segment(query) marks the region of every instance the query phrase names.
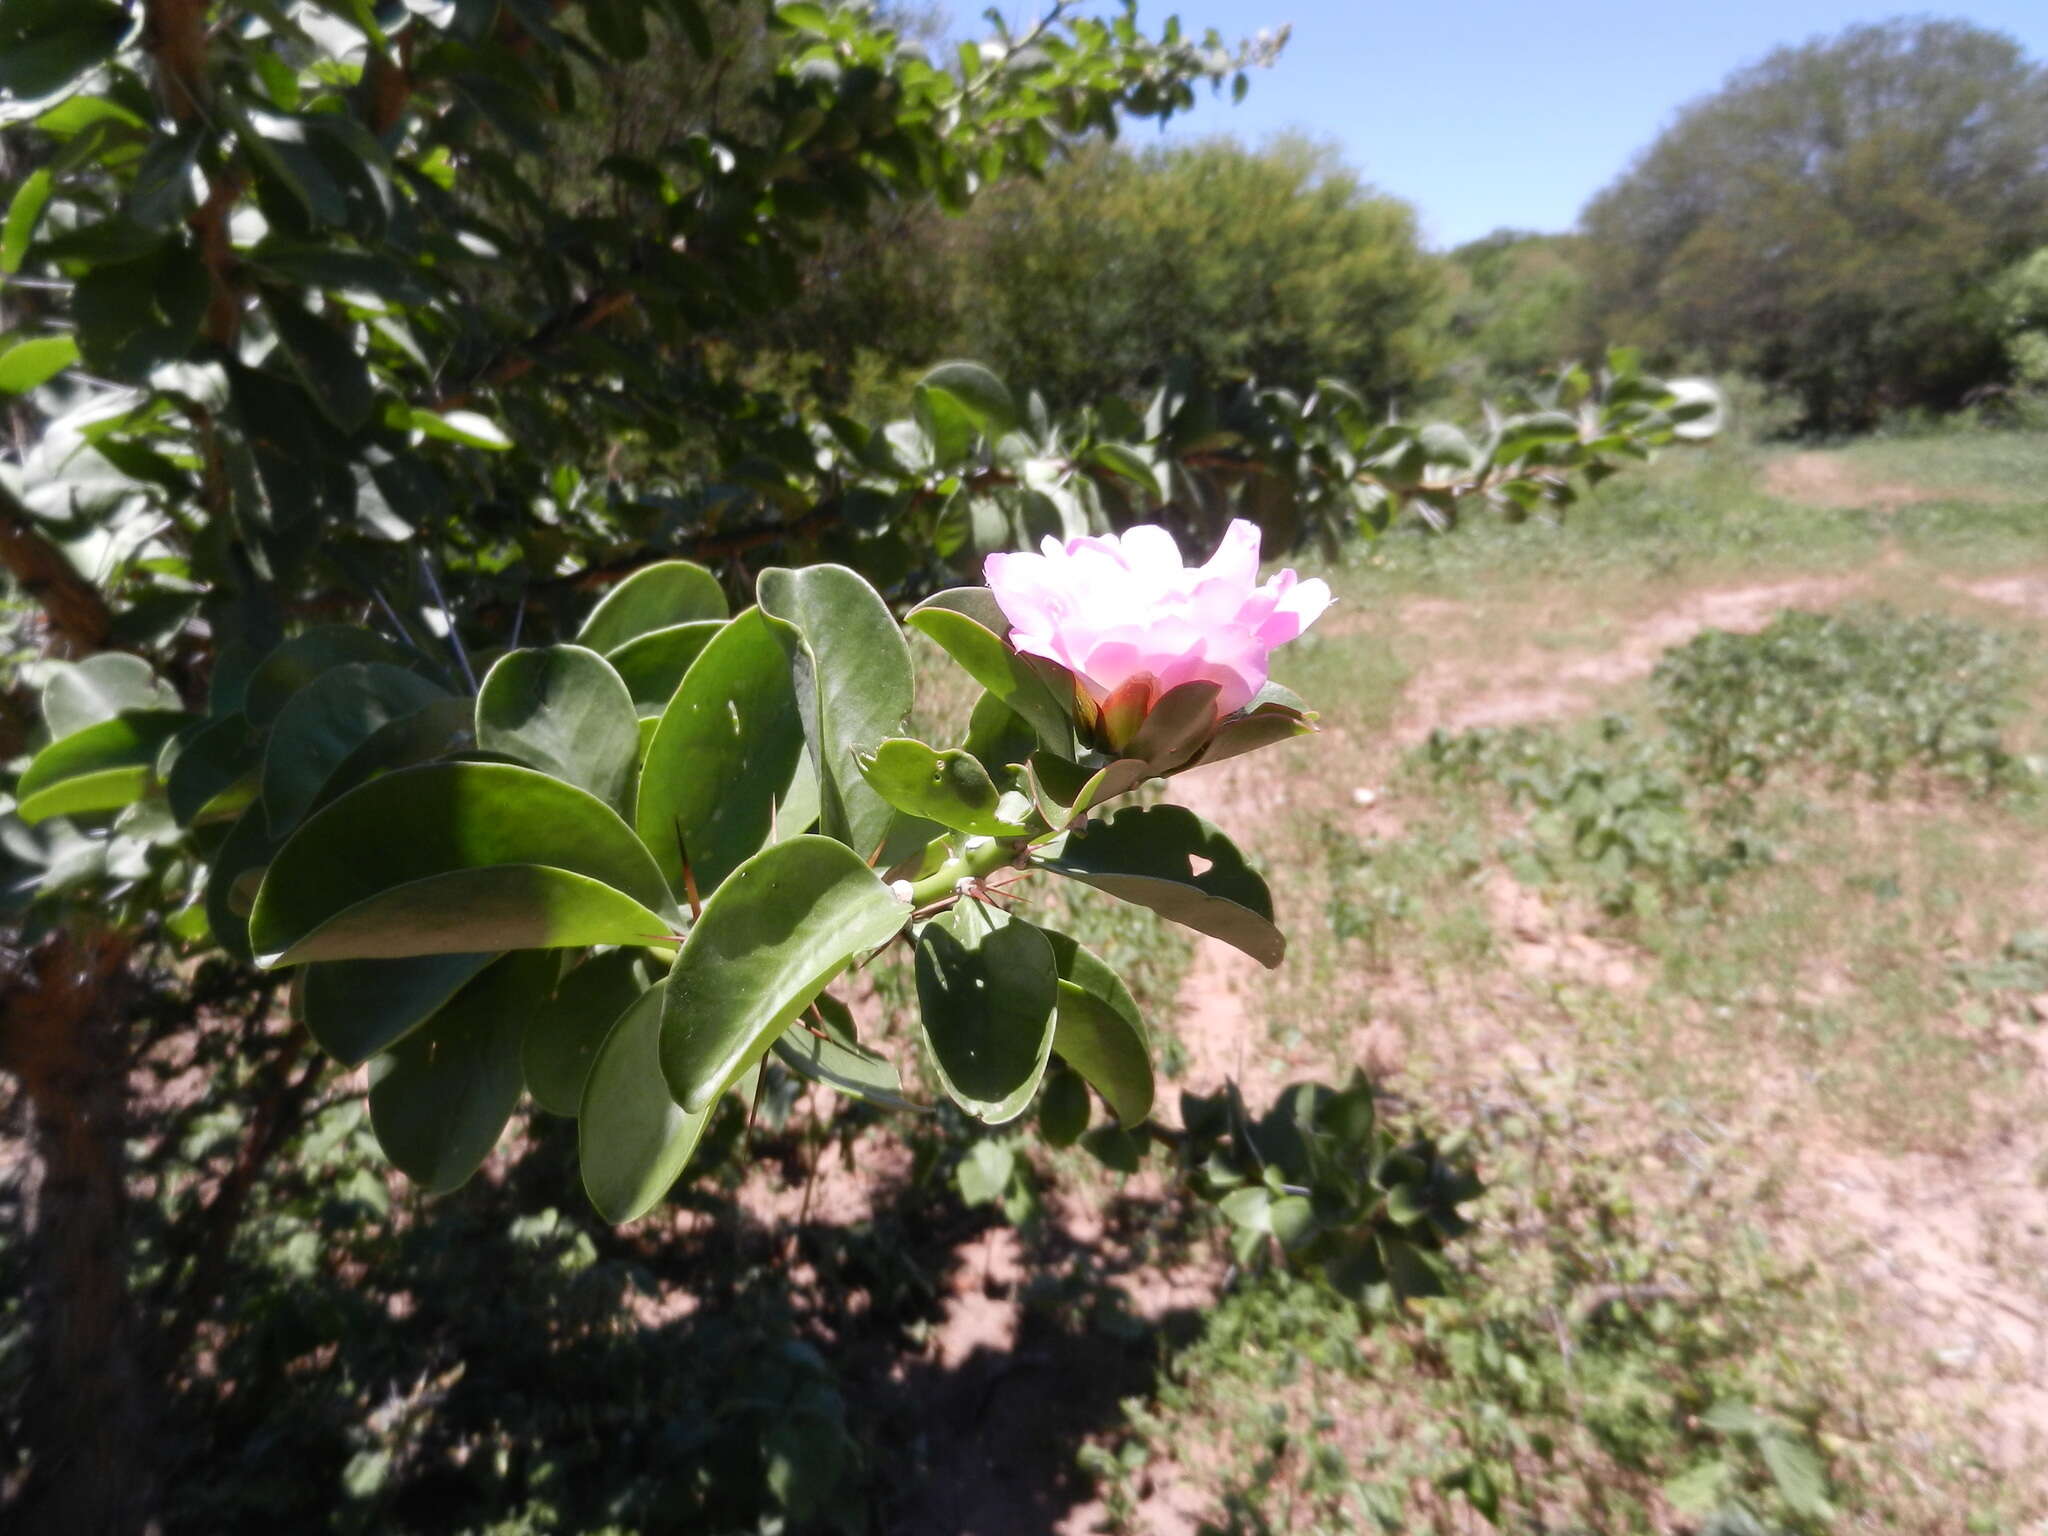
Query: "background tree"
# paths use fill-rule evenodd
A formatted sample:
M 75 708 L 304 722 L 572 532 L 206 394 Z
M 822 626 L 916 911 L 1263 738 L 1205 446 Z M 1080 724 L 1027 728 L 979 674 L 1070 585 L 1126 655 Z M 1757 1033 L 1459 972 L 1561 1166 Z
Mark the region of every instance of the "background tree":
M 1450 371 L 1462 382 L 1481 386 L 1531 375 L 1556 366 L 1587 347 L 1585 250 L 1579 237 L 1503 229 L 1454 249 L 1446 259 Z
M 1441 263 L 1421 247 L 1413 209 L 1364 185 L 1329 145 L 1284 136 L 1255 149 L 1227 138 L 1137 150 L 1095 141 L 1053 159 L 1041 177 L 1010 180 L 954 220 L 920 210 L 833 249 L 813 269 L 806 302 L 780 317 L 782 345 L 832 348 L 831 375 L 845 381 L 911 378 L 936 355 L 967 355 L 1041 391 L 1055 410 L 1086 404 L 1113 393 L 1135 397 L 1165 363 L 1182 362 L 1203 378 L 1302 382 L 1340 376 L 1375 402 L 1412 397 L 1441 363 Z
M 1689 109 L 1584 213 L 1593 313 L 1607 335 L 1626 335 L 1663 353 L 1743 370 L 1797 392 L 1809 426 L 1836 429 L 1866 424 L 1889 407 L 1954 405 L 1970 388 L 2001 376 L 2002 359 L 1985 281 L 2048 236 L 2048 70 L 2030 62 L 2011 39 L 1961 22 L 1919 21 L 1853 28 L 1836 38 L 1777 51 Z

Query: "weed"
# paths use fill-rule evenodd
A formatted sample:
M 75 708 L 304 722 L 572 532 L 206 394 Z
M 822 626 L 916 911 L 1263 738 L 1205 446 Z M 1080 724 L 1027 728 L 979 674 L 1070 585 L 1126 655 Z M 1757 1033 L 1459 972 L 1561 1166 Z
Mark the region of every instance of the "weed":
M 1659 709 L 1690 775 L 1709 786 L 1757 786 L 1779 769 L 1811 764 L 1842 782 L 1864 778 L 1882 794 L 1909 772 L 1959 782 L 1982 794 L 2027 778 L 2025 766 L 2005 745 L 2000 731 L 2017 692 L 2018 672 L 2009 641 L 1980 626 L 1935 615 L 1908 618 L 1885 606 L 1847 613 L 1784 612 L 1758 634 L 1708 631 L 1666 655 L 1652 678 Z
M 1660 743 L 1643 738 L 1622 716 L 1607 716 L 1590 740 L 1548 728 L 1477 729 L 1455 734 L 1435 732 L 1419 752 L 1420 766 L 1437 781 L 1490 782 L 1505 791 L 1510 803 L 1531 809 L 1528 841 L 1510 865 L 1523 873 L 1554 880 L 1582 874 L 1593 882 L 1603 911 L 1643 915 L 1697 899 L 1733 873 L 1764 858 L 1762 842 L 1753 832 L 1710 829 L 1698 813 L 1690 787 Z

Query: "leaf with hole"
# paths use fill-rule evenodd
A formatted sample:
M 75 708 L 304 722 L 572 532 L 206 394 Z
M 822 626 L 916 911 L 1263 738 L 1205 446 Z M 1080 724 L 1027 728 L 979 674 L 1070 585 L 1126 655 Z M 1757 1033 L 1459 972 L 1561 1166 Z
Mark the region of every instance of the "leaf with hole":
M 1055 855 L 1042 861 L 1046 868 L 1157 912 L 1184 925 L 1233 945 L 1272 969 L 1282 963 L 1286 940 L 1273 922 L 1271 898 L 1266 884 L 1221 831 L 1182 806 L 1159 805 L 1126 808 L 1069 835 Z
M 877 750 L 859 758 L 861 773 L 882 798 L 899 810 L 955 831 L 994 837 L 1019 836 L 1028 829 L 1003 815 L 1003 797 L 979 760 L 964 749 L 938 750 L 916 740 L 897 738 L 883 741 Z

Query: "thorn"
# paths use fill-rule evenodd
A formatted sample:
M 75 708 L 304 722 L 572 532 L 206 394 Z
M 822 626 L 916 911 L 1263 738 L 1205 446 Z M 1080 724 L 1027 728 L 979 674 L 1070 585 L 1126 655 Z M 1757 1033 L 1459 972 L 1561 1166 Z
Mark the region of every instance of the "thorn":
M 681 935 L 659 934 L 642 936 L 642 942 L 649 943 L 670 944 L 681 945 L 687 936 Z
M 883 837 L 878 843 L 866 861 L 867 865 L 871 868 L 876 866 L 883 851 L 887 844 L 888 838 L 886 832 Z
M 702 904 L 700 899 L 680 822 L 679 815 L 674 815 L 672 819 L 687 902 L 694 922 L 701 917 Z
M 750 1103 L 747 1122 L 743 1136 L 743 1145 L 750 1144 L 759 1107 L 761 1094 L 765 1081 L 765 1073 L 757 1069 L 753 1095 Z
M 771 814 L 769 832 L 769 839 L 771 847 L 779 843 L 779 822 L 780 806 L 777 798 L 772 792 L 770 798 Z

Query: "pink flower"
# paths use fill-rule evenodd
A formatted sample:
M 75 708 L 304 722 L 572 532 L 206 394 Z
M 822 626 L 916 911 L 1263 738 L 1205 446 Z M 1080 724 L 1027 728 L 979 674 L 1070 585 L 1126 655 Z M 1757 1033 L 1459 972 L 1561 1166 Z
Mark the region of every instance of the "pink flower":
M 1220 685 L 1217 710 L 1224 717 L 1244 708 L 1268 680 L 1270 651 L 1298 637 L 1334 600 L 1322 579 L 1300 580 L 1291 568 L 1259 585 L 1260 531 L 1240 519 L 1231 523 L 1220 546 L 1206 565 L 1188 569 L 1171 534 L 1157 525 L 1139 525 L 1117 535 L 1044 541 L 1042 554 L 996 554 L 985 560 L 985 579 L 1012 628 L 1010 643 L 1017 651 L 1046 658 L 1074 674 L 1090 715 L 1117 700 L 1115 715 L 1138 721 L 1162 695 L 1185 682 L 1210 681 Z

